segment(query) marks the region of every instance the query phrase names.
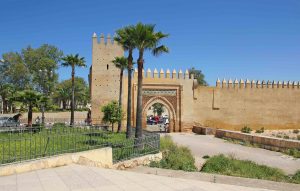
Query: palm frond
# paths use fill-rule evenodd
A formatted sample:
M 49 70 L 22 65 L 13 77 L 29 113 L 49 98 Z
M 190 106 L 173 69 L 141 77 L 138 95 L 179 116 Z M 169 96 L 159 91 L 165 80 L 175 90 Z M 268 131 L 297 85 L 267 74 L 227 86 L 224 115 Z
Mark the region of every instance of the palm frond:
M 164 46 L 165 45 L 160 45 L 162 46 L 157 47 L 152 50 L 152 54 L 155 56 L 158 56 L 163 53 L 168 53 L 169 51 L 168 47 Z

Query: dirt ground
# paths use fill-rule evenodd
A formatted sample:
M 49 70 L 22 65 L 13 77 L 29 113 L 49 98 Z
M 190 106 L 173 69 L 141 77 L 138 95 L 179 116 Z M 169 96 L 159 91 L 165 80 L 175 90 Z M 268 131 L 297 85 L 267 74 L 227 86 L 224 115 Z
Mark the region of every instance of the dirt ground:
M 257 133 L 254 131 L 251 132 L 251 134 L 261 135 L 270 137 L 274 137 L 288 139 L 299 140 L 300 142 L 300 129 L 296 130 L 289 129 L 287 130 L 264 130 L 264 132 L 262 133 Z

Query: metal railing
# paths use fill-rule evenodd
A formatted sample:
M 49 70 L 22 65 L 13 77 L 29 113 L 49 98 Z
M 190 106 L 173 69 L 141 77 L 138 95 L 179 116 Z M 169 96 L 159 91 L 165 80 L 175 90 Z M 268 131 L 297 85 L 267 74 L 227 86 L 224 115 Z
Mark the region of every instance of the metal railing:
M 28 129 L 25 131 L 18 131 L 0 132 L 0 165 L 15 163 L 63 154 L 64 153 L 71 153 L 94 149 L 105 147 L 112 147 L 113 155 L 113 161 L 116 162 L 136 157 L 159 152 L 159 145 L 160 143 L 159 134 L 145 132 L 142 138 L 138 139 L 126 139 L 125 133 L 113 133 L 109 131 L 105 131 L 98 127 L 57 127 L 55 126 L 49 129 L 43 128 Z

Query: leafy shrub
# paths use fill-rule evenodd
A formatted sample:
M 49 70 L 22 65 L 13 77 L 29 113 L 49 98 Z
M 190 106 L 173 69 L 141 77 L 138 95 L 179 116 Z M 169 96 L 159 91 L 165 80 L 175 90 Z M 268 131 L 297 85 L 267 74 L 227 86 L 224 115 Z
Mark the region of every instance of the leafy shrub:
M 300 140 L 300 135 L 297 135 L 297 139 Z
M 175 145 L 171 137 L 172 136 L 167 135 L 163 137 L 160 139 L 160 150 L 163 152 L 167 150 L 173 146 Z
M 66 127 L 65 123 L 54 123 L 53 125 L 53 129 L 54 128 Z
M 294 183 L 296 183 L 300 184 L 300 170 L 298 170 L 292 177 L 292 182 Z
M 150 163 L 150 167 L 154 167 L 161 168 L 177 170 L 192 171 L 196 171 L 195 162 L 195 160 L 189 148 L 181 146 L 177 146 L 172 140 L 171 137 L 167 136 L 163 138 L 161 138 L 161 150 L 163 153 L 163 157 L 161 161 L 157 162 L 153 162 L 153 161 Z
M 211 157 L 209 155 L 205 155 L 201 158 L 205 159 L 209 159 Z
M 207 160 L 203 167 L 201 171 L 209 173 L 213 173 L 232 176 L 235 176 L 251 178 L 263 179 L 277 181 L 283 181 L 287 179 L 287 178 L 283 172 L 279 169 L 270 167 L 263 165 L 259 165 L 251 161 L 241 160 L 236 159 L 231 157 L 227 157 L 221 154 L 221 155 L 214 156 Z
M 291 138 L 287 135 L 284 135 L 283 137 L 284 139 L 288 139 Z
M 255 134 L 256 133 L 264 133 L 264 127 L 260 128 L 262 129 L 256 130 Z
M 300 130 L 297 129 L 293 130 L 294 135 L 295 134 L 298 134 L 300 132 L 298 131 Z
M 251 133 L 252 129 L 250 127 L 246 126 L 244 126 L 241 130 L 242 133 Z
M 287 149 L 284 153 L 288 155 L 292 156 L 296 158 L 300 158 L 300 151 L 294 148 L 292 149 Z

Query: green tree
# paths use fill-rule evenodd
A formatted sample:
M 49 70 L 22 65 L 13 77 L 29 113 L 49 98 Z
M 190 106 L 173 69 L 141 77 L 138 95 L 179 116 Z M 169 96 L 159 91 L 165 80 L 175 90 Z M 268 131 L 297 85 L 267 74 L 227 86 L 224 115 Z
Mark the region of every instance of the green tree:
M 134 33 L 134 26 L 127 26 L 123 28 L 116 31 L 116 37 L 113 39 L 117 42 L 122 45 L 123 49 L 126 51 L 128 51 L 128 55 L 127 59 L 128 65 L 127 69 L 128 73 L 128 84 L 127 103 L 127 115 L 126 134 L 126 138 L 130 138 L 132 136 L 131 128 L 131 124 L 132 104 L 132 80 L 133 60 L 133 51 L 136 47 L 134 39 L 135 38 Z
M 120 69 L 120 79 L 119 96 L 119 107 L 122 108 L 122 99 L 123 83 L 123 78 L 124 68 L 125 70 L 128 66 L 128 60 L 124 57 L 116 57 L 112 62 L 114 63 L 116 67 Z M 118 129 L 117 131 L 118 133 L 121 132 L 122 127 L 122 123 L 120 120 L 118 123 Z
M 207 86 L 208 84 L 205 80 L 205 76 L 202 72 L 201 70 L 198 70 L 193 67 L 189 69 L 189 72 L 190 78 L 193 73 L 194 77 L 197 81 L 199 85 Z
M 153 110 L 154 116 L 156 112 L 158 116 L 161 116 L 164 111 L 165 111 L 164 108 L 163 104 L 159 103 L 155 103 L 154 105 L 153 103 Z
M 0 81 L 2 81 L 2 83 L 11 84 L 15 89 L 20 90 L 24 90 L 24 89 L 29 87 L 30 83 L 30 73 L 28 68 L 24 62 L 22 55 L 16 52 L 10 52 L 2 55 L 3 61 L 2 71 L 0 72 L 3 72 L 4 78 L 1 77 Z
M 156 32 L 155 29 L 155 25 L 138 23 L 134 28 L 134 37 L 135 35 L 134 41 L 137 48 L 139 52 L 138 61 L 137 59 L 138 69 L 138 84 L 137 101 L 136 122 L 136 128 L 135 137 L 137 138 L 141 138 L 142 136 L 142 94 L 143 74 L 142 76 L 144 61 L 144 52 L 147 50 L 151 51 L 153 55 L 157 56 L 164 52 L 166 53 L 168 52 L 168 48 L 164 45 L 160 45 L 160 41 L 165 38 L 169 36 L 168 35 L 161 32 Z
M 58 84 L 55 91 L 54 90 L 53 98 L 58 106 L 62 105 L 61 104 L 62 102 L 63 108 L 63 109 L 67 109 L 67 105 L 68 103 L 72 98 L 72 79 L 68 79 L 63 81 Z M 86 105 L 89 101 L 89 90 L 88 86 L 86 82 L 83 78 L 79 77 L 75 77 L 75 92 L 74 96 L 75 104 L 75 109 L 79 108 L 78 107 L 78 105 Z
M 0 95 L 2 99 L 3 105 L 3 113 L 8 113 L 7 107 L 12 106 L 12 101 L 11 103 L 10 99 L 14 93 L 15 91 L 15 89 L 13 85 L 11 84 L 0 84 Z
M 84 57 L 79 57 L 79 55 L 78 54 L 74 55 L 71 54 L 71 55 L 64 56 L 62 60 L 63 60 L 62 66 L 67 67 L 71 67 L 72 69 L 71 75 L 72 77 L 72 86 L 71 109 L 71 116 L 70 125 L 74 126 L 74 119 L 75 101 L 75 67 L 86 67 L 86 66 L 85 62 Z
M 112 132 L 114 132 L 114 124 L 122 120 L 122 110 L 117 101 L 113 101 L 109 103 L 101 108 L 101 110 L 104 114 L 103 118 L 102 120 L 106 123 L 110 123 L 112 126 Z
M 42 91 L 45 92 L 49 95 L 54 89 L 54 88 L 58 82 L 58 75 L 56 72 L 58 68 L 59 62 L 61 61 L 63 54 L 63 52 L 53 45 L 44 44 L 37 48 L 33 48 L 30 46 L 22 50 L 22 54 L 24 62 L 26 66 L 30 72 L 31 78 L 31 84 L 35 89 L 39 88 L 41 92 Z M 41 75 L 41 71 L 46 71 L 42 74 Z
M 28 110 L 28 126 L 32 126 L 32 115 L 33 107 L 38 107 L 40 103 L 41 102 L 45 101 L 46 98 L 44 97 L 38 92 L 31 90 L 23 90 L 25 91 L 20 91 L 15 94 L 11 99 L 14 101 L 20 102 L 27 106 Z

